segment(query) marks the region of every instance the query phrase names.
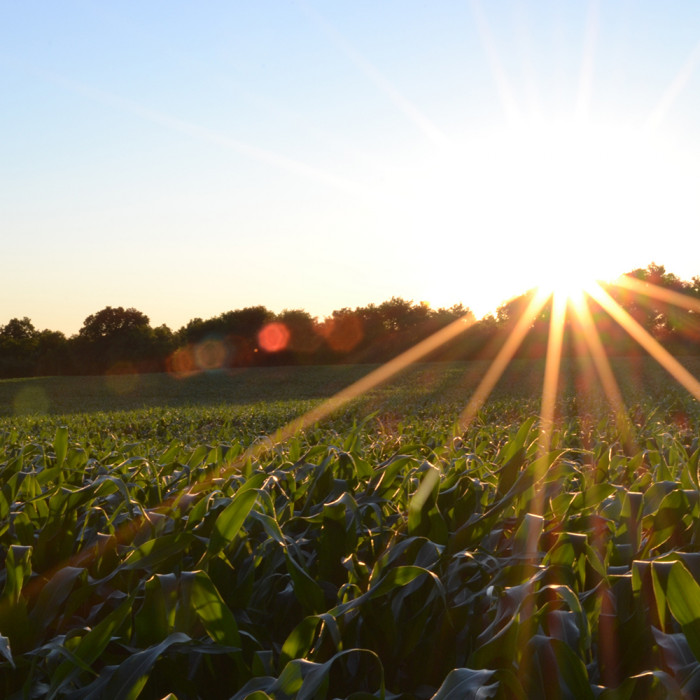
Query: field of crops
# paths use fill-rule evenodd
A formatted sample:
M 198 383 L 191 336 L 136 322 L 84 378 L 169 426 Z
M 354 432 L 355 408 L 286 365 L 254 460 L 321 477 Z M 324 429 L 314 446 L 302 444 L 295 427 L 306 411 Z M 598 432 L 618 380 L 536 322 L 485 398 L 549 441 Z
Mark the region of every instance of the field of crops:
M 466 433 L 453 427 L 480 367 L 422 367 L 278 445 L 265 437 L 318 402 L 360 368 L 334 368 L 312 382 L 312 368 L 298 368 L 274 389 L 258 375 L 201 378 L 160 405 L 154 386 L 165 378 L 117 378 L 98 400 L 78 377 L 0 383 L 5 413 L 0 426 L 0 698 L 32 698 L 265 698 L 662 698 L 700 697 L 700 404 L 649 368 L 621 363 L 615 367 L 634 427 L 634 444 L 622 439 L 600 395 L 583 396 L 572 383 L 560 400 L 549 452 L 539 455 L 539 369 L 514 365 Z M 85 395 L 73 405 L 50 381 L 82 383 Z M 34 404 L 16 400 L 21 392 L 32 391 Z M 225 405 L 216 385 L 235 393 Z

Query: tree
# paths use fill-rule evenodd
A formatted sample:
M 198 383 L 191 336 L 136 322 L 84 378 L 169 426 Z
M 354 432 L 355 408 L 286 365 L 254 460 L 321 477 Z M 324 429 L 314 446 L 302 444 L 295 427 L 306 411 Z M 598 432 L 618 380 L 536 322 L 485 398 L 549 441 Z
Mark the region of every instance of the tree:
M 330 316 L 317 326 L 320 334 L 324 339 L 330 352 L 324 356 L 326 361 L 334 360 L 334 355 L 344 357 L 357 348 L 362 341 L 365 335 L 363 322 L 359 314 L 346 307 L 339 310 L 334 310 Z
M 609 292 L 631 316 L 650 334 L 673 352 L 689 352 L 697 344 L 698 332 L 698 314 L 689 309 L 680 307 L 656 296 L 623 289 L 614 289 Z M 625 275 L 647 284 L 650 291 L 652 286 L 693 297 L 700 293 L 700 279 L 694 277 L 693 282 L 685 282 L 672 273 L 666 271 L 665 266 L 653 262 L 645 268 L 638 268 Z
M 217 316 L 204 320 L 198 317 L 191 320 L 177 332 L 177 340 L 181 349 L 212 340 L 224 344 L 226 352 L 226 363 L 231 366 L 249 366 L 260 362 L 258 334 L 265 325 L 274 319 L 274 314 L 264 306 L 255 306 L 225 312 Z
M 82 372 L 99 373 L 119 369 L 123 371 L 137 371 L 151 368 L 155 337 L 147 316 L 134 308 L 113 307 L 108 306 L 100 311 L 87 317 L 77 336 L 75 346 L 77 357 L 77 369 Z
M 700 298 L 700 276 L 694 276 L 691 283 L 688 286 L 687 293 L 695 297 Z
M 150 331 L 150 347 L 148 355 L 148 363 L 146 367 L 149 371 L 165 371 L 168 357 L 176 350 L 177 346 L 175 335 L 167 325 L 163 324 Z
M 35 372 L 36 356 L 39 334 L 28 317 L 11 319 L 6 325 L 0 327 L 0 376 L 11 377 L 33 376 Z
M 69 373 L 71 369 L 71 364 L 69 352 L 69 345 L 68 341 L 63 333 L 59 331 L 43 330 L 38 334 L 37 343 L 37 357 L 35 371 L 36 375 L 56 375 Z
M 11 319 L 5 326 L 0 326 L 0 338 L 17 341 L 29 340 L 37 336 L 38 332 L 29 318 L 25 316 L 21 319 L 15 318 Z
M 510 322 L 519 319 L 523 314 L 532 300 L 536 292 L 536 289 L 531 289 L 523 294 L 512 298 L 502 304 L 497 308 L 496 317 L 499 324 Z M 543 320 L 546 320 L 545 315 L 542 315 Z M 544 310 L 541 314 L 545 314 Z
M 284 351 L 275 353 L 274 357 L 269 359 L 277 363 L 300 362 L 308 362 L 312 360 L 312 354 L 321 347 L 323 340 L 317 328 L 316 321 L 307 311 L 296 309 L 285 309 L 275 317 L 274 321 L 284 326 L 289 335 L 288 341 Z
M 114 308 L 108 306 L 100 311 L 87 317 L 78 334 L 90 341 L 96 341 L 115 338 L 136 330 L 148 328 L 150 323 L 148 316 L 134 308 L 125 309 L 121 307 Z
M 252 340 L 256 338 L 261 328 L 273 318 L 274 314 L 264 306 L 255 306 L 226 312 L 220 315 L 223 331 L 225 335 L 232 335 Z
M 418 305 L 414 305 L 412 301 L 407 301 L 400 297 L 392 297 L 391 299 L 380 304 L 379 309 L 382 319 L 383 325 L 386 331 L 402 331 L 420 324 L 426 320 L 430 313 L 430 307 L 426 304 L 422 303 Z

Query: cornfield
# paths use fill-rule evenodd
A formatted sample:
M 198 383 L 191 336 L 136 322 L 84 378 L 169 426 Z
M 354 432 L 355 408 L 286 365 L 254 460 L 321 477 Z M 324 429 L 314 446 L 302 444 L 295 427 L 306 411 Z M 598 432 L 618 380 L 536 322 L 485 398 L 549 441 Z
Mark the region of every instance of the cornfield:
M 541 453 L 536 401 L 502 397 L 487 404 L 465 432 L 455 430 L 453 406 L 418 395 L 366 410 L 355 406 L 278 444 L 264 436 L 314 403 L 301 401 L 268 402 L 244 406 L 149 408 L 127 411 L 3 418 L 0 424 L 0 544 L 4 563 L 0 576 L 0 696 L 7 698 L 369 698 L 658 698 L 700 696 L 700 411 L 696 401 L 676 394 L 664 401 L 641 399 L 631 410 L 636 436 L 632 450 L 609 414 L 575 412 L 572 398 L 562 400 L 547 453 Z

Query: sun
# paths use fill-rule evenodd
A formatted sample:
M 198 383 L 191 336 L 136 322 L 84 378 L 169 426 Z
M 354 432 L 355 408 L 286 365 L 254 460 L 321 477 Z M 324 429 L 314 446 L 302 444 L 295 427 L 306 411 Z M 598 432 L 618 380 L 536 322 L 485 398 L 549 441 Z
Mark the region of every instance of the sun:
M 537 288 L 541 292 L 577 303 L 583 299 L 584 295 L 590 292 L 598 282 L 596 275 L 584 266 L 580 266 L 573 262 L 564 260 L 549 266 L 542 270 Z

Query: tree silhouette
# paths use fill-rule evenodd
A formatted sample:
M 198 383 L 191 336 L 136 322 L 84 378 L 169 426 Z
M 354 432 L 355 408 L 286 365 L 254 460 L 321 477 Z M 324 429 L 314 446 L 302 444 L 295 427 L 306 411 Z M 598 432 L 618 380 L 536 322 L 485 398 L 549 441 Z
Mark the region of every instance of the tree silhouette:
M 90 341 L 98 341 L 106 339 L 114 339 L 134 331 L 149 327 L 149 317 L 134 308 L 125 309 L 121 307 L 114 308 L 108 306 L 100 311 L 87 317 L 78 334 Z
M 34 368 L 39 334 L 28 317 L 11 319 L 6 325 L 0 327 L 0 376 L 12 377 L 17 376 L 30 376 L 34 374 Z
M 15 318 L 11 319 L 5 326 L 0 326 L 0 338 L 18 341 L 28 340 L 36 337 L 38 332 L 29 318 L 25 316 L 21 319 Z
M 165 324 L 153 329 L 148 316 L 135 308 L 108 307 L 88 316 L 77 334 L 68 339 L 60 332 L 36 329 L 28 317 L 13 318 L 0 327 L 0 377 L 14 377 L 48 374 L 163 371 L 176 351 L 195 358 L 200 344 L 214 347 L 223 359 L 216 367 L 268 364 L 385 362 L 457 319 L 470 316 L 470 310 L 461 304 L 435 310 L 428 305 L 394 297 L 378 305 L 370 304 L 352 309 L 342 308 L 320 322 L 304 310 L 292 309 L 276 314 L 261 305 L 228 311 L 208 319 L 194 318 L 174 334 Z M 626 274 L 649 287 L 650 294 L 611 285 L 603 285 L 616 301 L 656 339 L 674 354 L 700 354 L 700 312 L 659 299 L 655 287 L 700 299 L 700 275 L 686 282 L 655 262 Z M 502 304 L 494 316 L 486 316 L 426 358 L 438 360 L 492 359 L 531 300 L 534 289 Z M 590 311 L 607 352 L 612 355 L 642 355 L 646 352 L 595 302 L 589 298 Z M 546 305 L 534 319 L 516 357 L 544 358 L 552 308 Z M 283 348 L 267 349 L 260 343 L 261 332 L 275 323 L 284 330 L 285 342 Z M 572 315 L 566 314 L 563 354 L 577 354 Z
M 140 363 L 149 369 L 153 369 L 150 364 L 153 353 L 154 332 L 150 325 L 148 316 L 134 308 L 113 307 L 109 306 L 86 318 L 75 342 L 78 370 L 84 372 L 127 371 L 138 371 Z

